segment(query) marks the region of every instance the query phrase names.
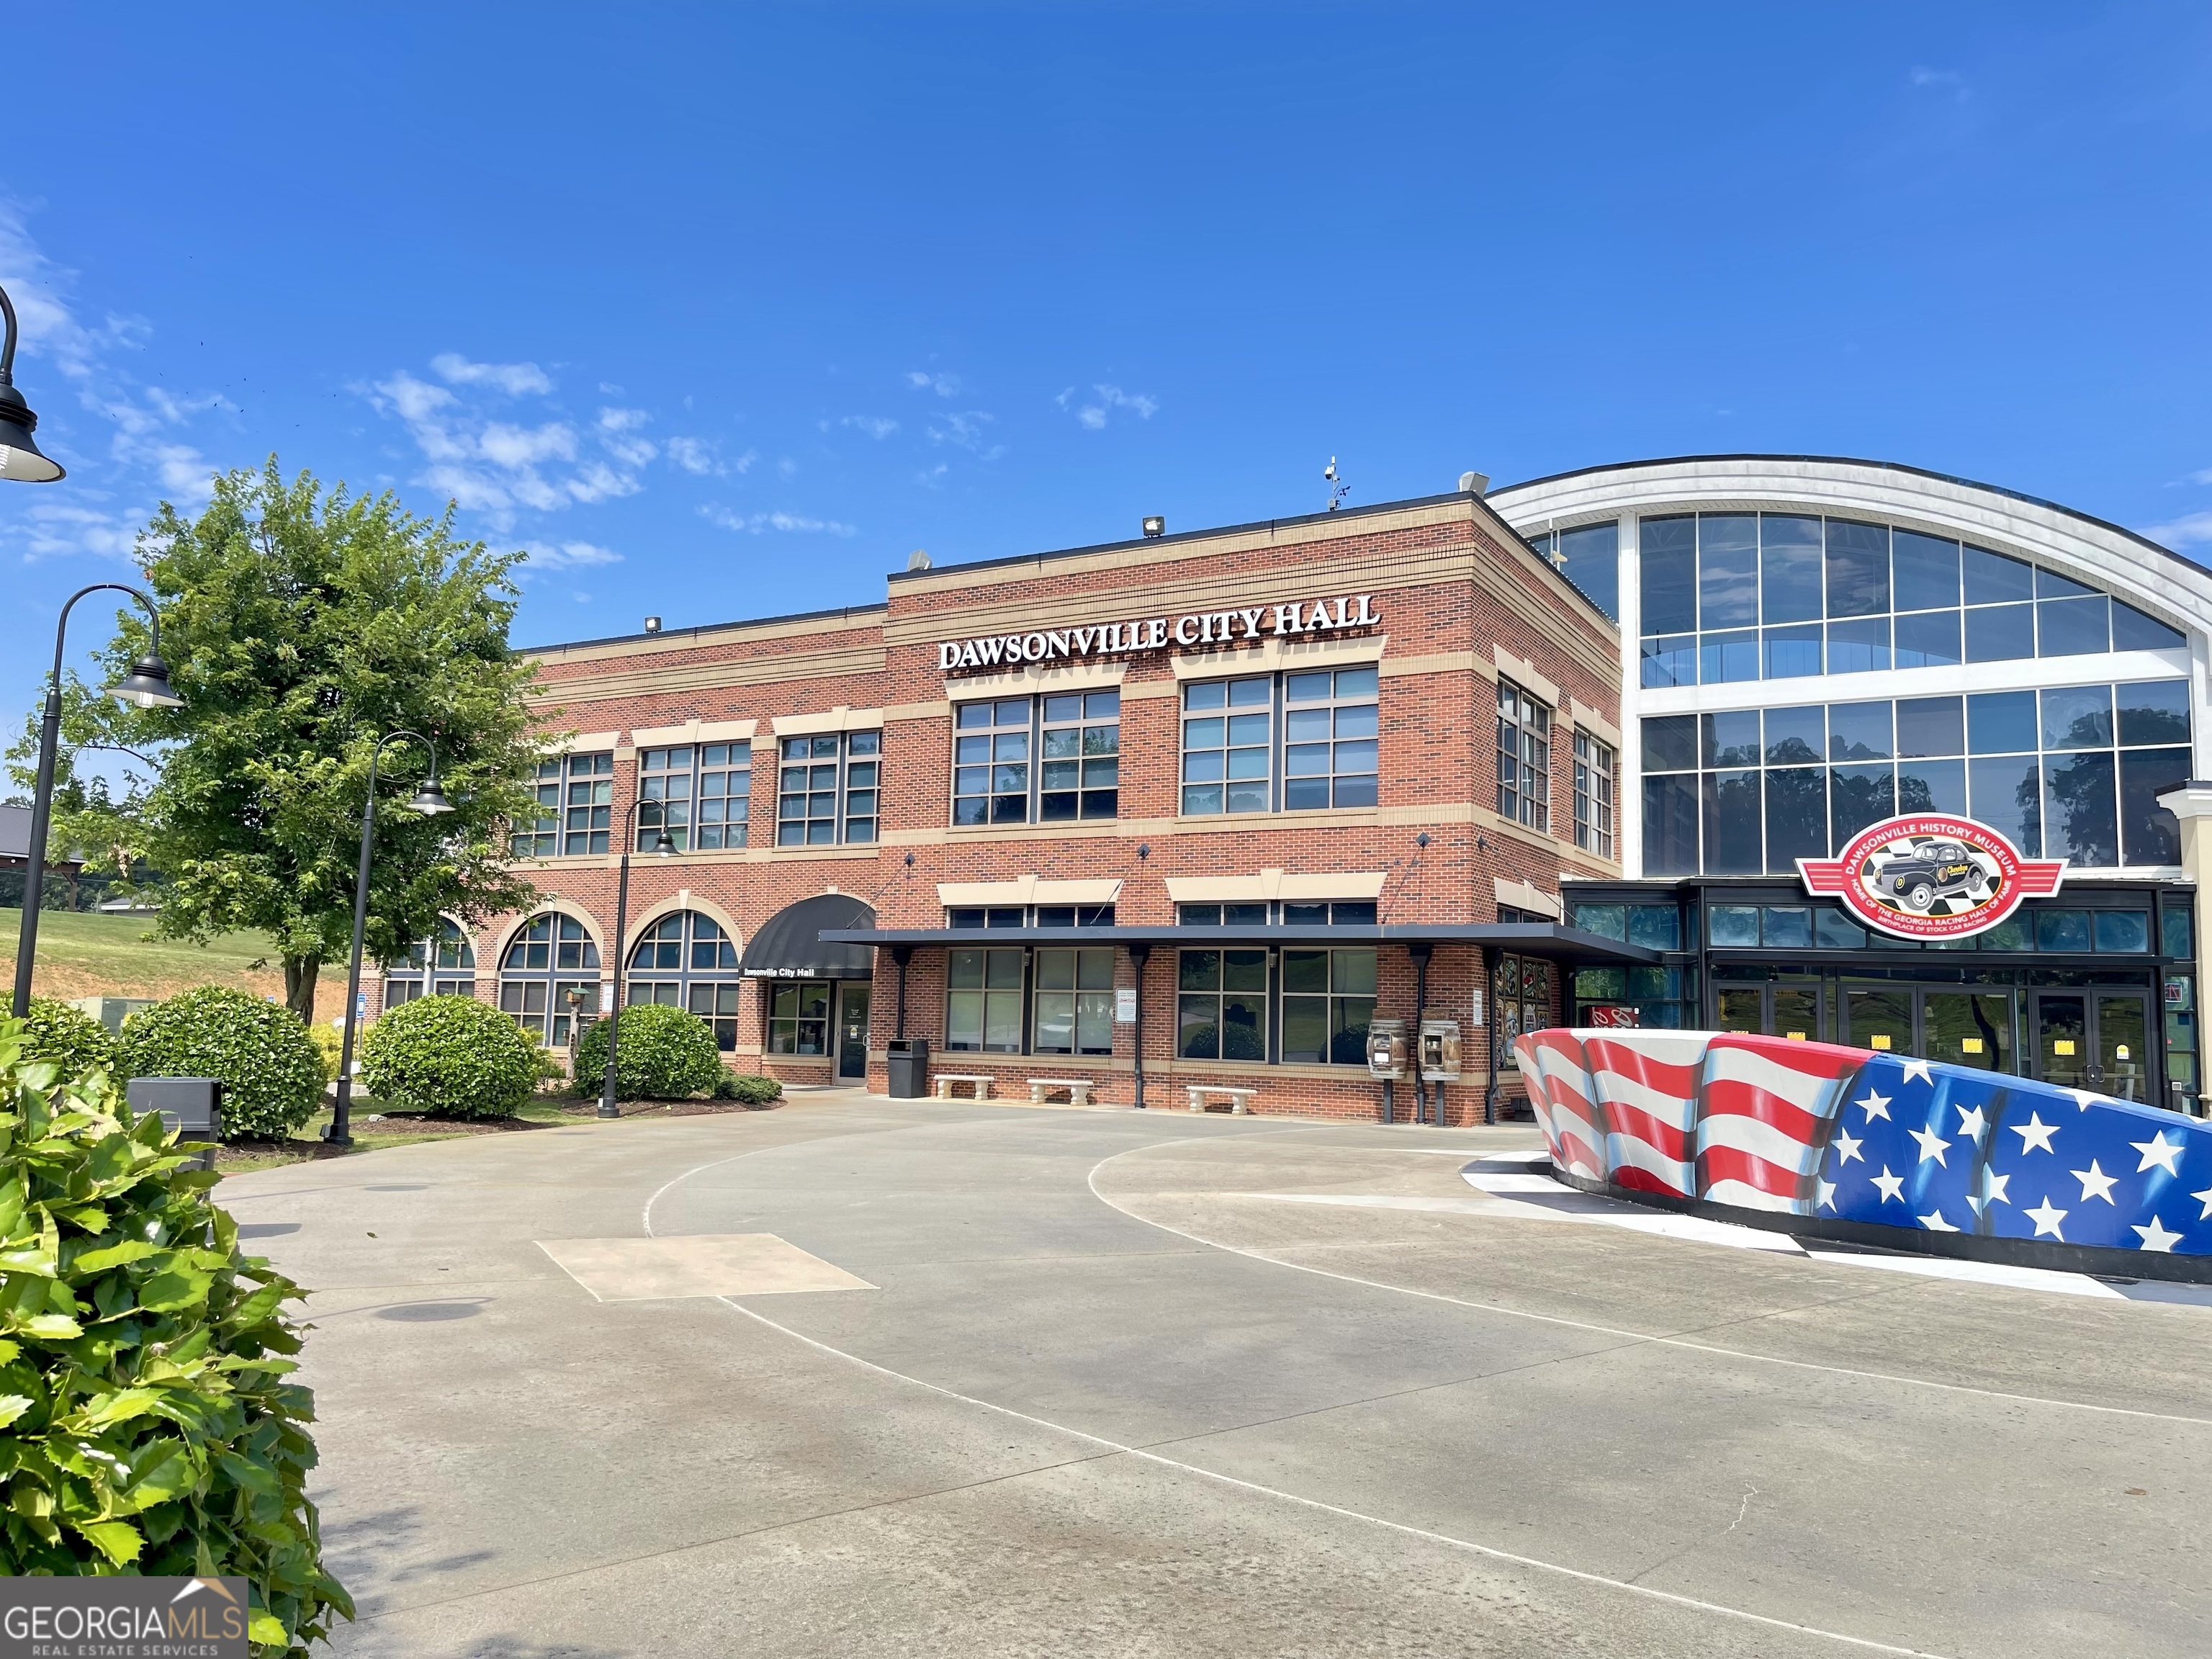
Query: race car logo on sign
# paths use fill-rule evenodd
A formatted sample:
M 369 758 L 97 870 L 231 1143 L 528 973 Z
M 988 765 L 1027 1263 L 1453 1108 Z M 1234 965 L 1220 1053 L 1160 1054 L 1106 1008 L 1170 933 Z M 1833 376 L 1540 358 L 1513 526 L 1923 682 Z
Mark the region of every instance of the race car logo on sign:
M 2025 898 L 2055 894 L 2063 878 L 2067 860 L 2026 860 L 2002 833 L 1973 819 L 1943 814 L 1912 814 L 1889 818 L 1863 829 L 1833 860 L 1800 859 L 1798 867 L 1808 894 L 1838 896 L 1846 908 L 1867 924 L 1893 935 L 1913 939 L 1951 939 L 1980 933 L 2007 919 Z

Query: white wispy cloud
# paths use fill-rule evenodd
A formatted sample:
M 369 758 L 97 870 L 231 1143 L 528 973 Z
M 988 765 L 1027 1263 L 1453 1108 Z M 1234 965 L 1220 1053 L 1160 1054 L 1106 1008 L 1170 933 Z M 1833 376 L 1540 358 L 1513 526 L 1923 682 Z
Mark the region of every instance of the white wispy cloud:
M 808 533 L 823 533 L 847 538 L 857 533 L 857 526 L 833 520 L 822 520 L 779 510 L 742 514 L 708 502 L 699 509 L 700 514 L 721 529 L 757 535 L 769 532 Z
M 672 466 L 697 476 L 722 476 L 732 471 L 742 472 L 748 470 L 758 456 L 750 451 L 733 463 L 722 460 L 717 442 L 692 436 L 677 435 L 667 440 L 664 447 Z
M 1005 446 L 988 443 L 987 428 L 996 420 L 994 416 L 986 411 L 974 410 L 961 412 L 949 412 L 932 416 L 927 432 L 932 441 L 964 449 L 987 461 L 994 460 L 1006 453 Z
M 950 398 L 958 395 L 963 383 L 956 374 L 915 370 L 908 372 L 907 379 L 909 385 L 915 388 L 933 390 L 940 397 Z
M 878 416 L 853 415 L 845 416 L 839 423 L 843 426 L 859 430 L 872 438 L 879 441 L 898 431 L 901 424 L 895 419 Z
M 559 570 L 607 565 L 623 562 L 623 555 L 611 549 L 582 541 L 571 541 L 555 544 L 535 542 L 523 544 L 529 567 L 544 570 Z
M 1108 423 L 1110 410 L 1121 409 L 1148 421 L 1159 407 L 1158 400 L 1147 394 L 1128 392 L 1116 386 L 1098 383 L 1092 387 L 1093 398 L 1079 398 L 1076 387 L 1065 388 L 1054 400 L 1062 409 L 1073 412 L 1080 425 L 1088 429 L 1103 429 Z
M 446 352 L 431 358 L 431 369 L 451 384 L 489 386 L 508 396 L 549 395 L 554 391 L 554 381 L 539 366 L 533 362 L 501 364 L 473 362 L 458 353 Z
M 212 466 L 192 441 L 192 428 L 211 414 L 235 410 L 217 392 L 179 393 L 142 383 L 126 368 L 125 354 L 143 346 L 153 332 L 144 319 L 112 314 L 92 321 L 73 303 L 76 274 L 51 261 L 30 231 L 21 205 L 0 197 L 0 275 L 18 313 L 20 333 L 16 378 L 41 416 L 40 446 L 69 469 L 68 500 L 39 497 L 21 501 L 0 530 L 0 544 L 14 544 L 26 561 L 75 555 L 128 560 L 139 532 L 162 498 L 192 509 L 210 498 Z
M 403 369 L 361 390 L 376 410 L 403 422 L 425 463 L 412 482 L 452 499 L 464 510 L 485 514 L 497 530 L 512 529 L 520 511 L 555 512 L 635 494 L 642 488 L 639 471 L 659 455 L 659 447 L 638 430 L 651 419 L 645 410 L 611 406 L 601 408 L 587 433 L 553 409 L 538 422 L 494 415 L 477 398 L 550 398 L 553 381 L 535 363 L 482 364 L 449 352 L 432 360 L 431 368 L 448 385 L 434 384 Z M 451 386 L 467 388 L 474 396 L 465 398 Z
M 2187 514 L 2168 522 L 2145 527 L 2141 533 L 2153 540 L 2174 548 L 2212 543 L 2212 510 Z M 2212 477 L 2203 480 L 2212 483 Z

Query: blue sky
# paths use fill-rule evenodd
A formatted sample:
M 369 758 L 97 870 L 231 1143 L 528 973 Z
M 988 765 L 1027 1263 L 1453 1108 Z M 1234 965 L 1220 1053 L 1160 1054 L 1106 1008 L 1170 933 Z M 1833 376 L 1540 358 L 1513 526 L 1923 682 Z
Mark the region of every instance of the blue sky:
M 1469 467 L 1504 482 L 1606 460 L 1705 451 L 1824 452 L 1898 459 L 2046 495 L 2198 552 L 2212 545 L 2212 343 L 2206 325 L 2212 13 L 2196 6 L 1561 7 L 1155 5 L 223 7 L 43 7 L 10 19 L 9 141 L 0 158 L 0 275 L 26 316 L 17 377 L 70 477 L 57 486 L 0 485 L 0 572 L 16 599 L 0 661 L 0 719 L 16 730 L 66 592 L 124 573 L 133 533 L 160 498 L 197 503 L 210 470 L 280 459 L 434 511 L 457 496 L 468 532 L 532 550 L 519 644 L 872 601 L 915 547 L 945 562 L 1121 538 L 1158 512 L 1176 530 L 1319 509 L 1334 454 L 1360 504 L 1446 490 Z M 83 644 L 105 633 L 107 611 L 79 608 Z

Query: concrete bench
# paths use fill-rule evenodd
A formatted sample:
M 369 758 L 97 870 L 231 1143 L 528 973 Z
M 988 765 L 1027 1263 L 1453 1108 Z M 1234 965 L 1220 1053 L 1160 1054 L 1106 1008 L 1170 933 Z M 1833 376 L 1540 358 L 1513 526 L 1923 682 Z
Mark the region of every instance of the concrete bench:
M 1188 1111 L 1200 1113 L 1207 1109 L 1209 1097 L 1226 1097 L 1230 1102 L 1229 1110 L 1234 1115 L 1249 1115 L 1250 1103 L 1258 1092 L 1257 1088 L 1229 1086 L 1188 1085 Z
M 1068 1091 L 1072 1106 L 1086 1107 L 1091 1104 L 1091 1093 L 1096 1084 L 1092 1079 L 1028 1079 L 1030 1104 L 1046 1104 L 1048 1092 L 1056 1090 Z
M 989 1100 L 993 1085 L 996 1079 L 993 1074 L 964 1074 L 938 1073 L 933 1075 L 934 1097 L 942 1100 L 957 1098 L 953 1092 L 953 1085 L 963 1083 L 973 1085 L 972 1099 Z

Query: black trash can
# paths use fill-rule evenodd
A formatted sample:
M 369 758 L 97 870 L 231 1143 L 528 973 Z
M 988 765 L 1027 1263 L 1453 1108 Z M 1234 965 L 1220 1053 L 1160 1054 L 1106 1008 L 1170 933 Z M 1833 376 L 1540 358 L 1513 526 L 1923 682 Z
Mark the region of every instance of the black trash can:
M 181 1142 L 203 1144 L 193 1167 L 213 1170 L 216 1145 L 221 1140 L 222 1082 L 213 1079 L 157 1077 L 133 1079 L 127 1085 L 126 1096 L 133 1112 L 142 1115 L 158 1110 L 167 1128 L 179 1132 Z
M 927 1097 L 927 1089 L 928 1042 L 924 1037 L 893 1039 L 889 1045 L 889 1096 L 893 1098 L 915 1099 Z

